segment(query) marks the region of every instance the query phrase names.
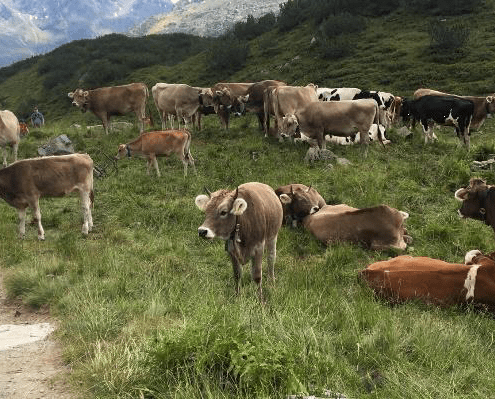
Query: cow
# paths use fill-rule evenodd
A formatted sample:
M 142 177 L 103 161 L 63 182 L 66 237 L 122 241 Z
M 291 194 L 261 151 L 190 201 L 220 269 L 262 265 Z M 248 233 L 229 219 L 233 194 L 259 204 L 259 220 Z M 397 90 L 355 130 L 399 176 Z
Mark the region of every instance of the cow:
M 456 199 L 462 202 L 461 208 L 458 211 L 459 216 L 463 218 L 470 218 L 482 221 L 487 225 L 492 227 L 495 233 L 495 187 L 491 185 L 487 185 L 485 180 L 477 178 L 471 178 L 468 187 L 457 189 L 454 195 Z
M 29 130 L 28 125 L 24 122 L 19 122 L 20 134 L 21 138 L 22 137 L 26 135 L 29 134 Z
M 220 190 L 208 195 L 198 195 L 195 200 L 197 207 L 205 212 L 206 216 L 204 221 L 198 229 L 199 236 L 206 239 L 213 239 L 217 237 L 226 241 L 225 247 L 232 261 L 233 271 L 237 295 L 240 291 L 240 281 L 243 265 L 251 258 L 251 274 L 258 287 L 259 300 L 263 303 L 262 282 L 262 261 L 263 253 L 266 246 L 269 275 L 274 281 L 274 265 L 276 258 L 276 246 L 278 233 L 283 221 L 283 210 L 280 201 L 272 188 L 266 184 L 255 182 L 251 182 L 240 185 L 234 191 Z
M 418 300 L 424 303 L 445 307 L 470 303 L 484 306 L 493 311 L 495 303 L 495 262 L 493 258 L 495 254 L 485 256 L 477 250 L 467 252 L 464 264 L 449 263 L 442 260 L 425 257 L 399 256 L 385 261 L 381 261 L 368 265 L 366 269 L 359 272 L 359 276 L 374 292 L 377 296 L 394 304 L 412 300 Z
M 187 168 L 189 163 L 193 168 L 195 172 L 194 160 L 190 152 L 191 134 L 188 130 L 166 130 L 164 131 L 152 131 L 143 133 L 137 138 L 125 144 L 120 144 L 115 159 L 117 160 L 127 156 L 129 158 L 136 155 L 147 158 L 147 174 L 150 175 L 151 165 L 153 165 L 159 178 L 161 175 L 156 157 L 165 156 L 169 156 L 175 153 L 182 162 L 184 166 L 184 176 L 187 176 Z
M 214 85 L 211 89 L 212 98 L 209 100 L 213 105 L 223 127 L 228 130 L 229 129 L 230 113 L 233 112 L 240 114 L 244 113 L 245 109 L 245 104 L 248 100 L 248 96 L 247 91 L 254 83 L 225 83 L 221 82 Z
M 280 86 L 284 86 L 288 85 L 285 82 L 277 80 L 262 80 L 264 81 L 257 82 L 253 84 L 248 88 L 247 93 L 248 99 L 245 105 L 246 107 L 246 111 L 256 113 L 258 120 L 260 129 L 263 131 L 266 124 L 268 130 L 269 128 L 269 120 L 265 125 L 264 98 L 265 100 L 265 90 L 276 87 Z
M 422 126 L 425 139 L 425 143 L 436 138 L 433 132 L 434 123 L 449 126 L 454 126 L 459 139 L 463 139 L 465 145 L 469 150 L 470 142 L 470 134 L 469 130 L 474 110 L 474 105 L 472 101 L 456 97 L 446 96 L 438 96 L 426 95 L 415 100 L 403 99 L 400 116 L 407 122 L 411 117 L 415 120 L 419 120 Z
M 322 196 L 313 187 L 296 183 L 278 187 L 275 191 L 281 202 L 283 207 L 284 218 L 283 219 L 287 225 L 291 225 L 294 227 L 306 216 L 314 213 L 326 205 L 326 203 Z
M 90 111 L 102 120 L 103 126 L 106 134 L 108 134 L 108 126 L 110 117 L 116 115 L 122 115 L 133 112 L 138 120 L 140 132 L 144 132 L 144 121 L 146 117 L 146 102 L 149 94 L 146 84 L 142 83 L 132 83 L 127 85 L 99 88 L 92 90 L 85 90 L 78 88 L 73 92 L 69 92 L 68 95 L 72 100 L 72 104 L 80 108 L 83 112 Z
M 362 92 L 362 90 L 358 88 L 320 88 L 317 92 L 319 101 L 334 101 L 349 100 L 353 100 L 356 95 Z
M 413 98 L 416 99 L 426 95 L 449 96 L 465 99 L 473 102 L 474 108 L 473 114 L 470 126 L 470 130 L 476 130 L 480 129 L 485 120 L 489 117 L 495 112 L 495 95 L 483 96 L 460 96 L 453 94 L 446 93 L 435 90 L 423 88 L 420 88 L 413 93 Z
M 152 88 L 152 94 L 154 101 L 162 122 L 162 130 L 166 130 L 167 119 L 170 118 L 171 128 L 174 128 L 173 119 L 175 116 L 178 121 L 178 126 L 180 129 L 180 122 L 182 118 L 186 125 L 194 118 L 200 106 L 200 97 L 201 89 L 196 87 L 192 87 L 186 84 L 157 83 Z
M 317 89 L 316 85 L 311 83 L 306 86 L 281 86 L 269 88 L 265 91 L 265 133 L 267 134 L 268 130 L 270 113 L 273 113 L 278 131 L 279 140 L 282 134 L 286 134 L 282 126 L 282 119 L 289 114 L 293 114 L 298 110 L 303 108 L 310 103 L 318 103 L 318 98 L 316 93 Z
M 309 103 L 303 108 L 292 114 L 287 114 L 283 119 L 283 129 L 289 136 L 293 136 L 300 132 L 317 141 L 318 146 L 322 149 L 326 148 L 325 134 L 330 134 L 344 137 L 353 135 L 357 132 L 369 132 L 373 124 L 380 124 L 380 113 L 377 103 L 371 99 L 361 99 L 357 100 L 350 100 L 335 102 L 313 102 Z M 360 136 L 361 144 L 365 146 L 366 152 L 369 141 L 369 134 L 364 134 Z M 383 145 L 382 135 L 378 135 L 379 140 Z
M 344 137 L 327 134 L 325 137 L 326 142 L 333 144 L 340 145 L 352 145 L 356 143 L 360 142 L 360 131 L 352 135 Z M 392 142 L 385 137 L 385 128 L 383 125 L 379 125 L 373 124 L 368 132 L 369 142 L 380 141 L 378 135 L 381 135 L 381 140 L 384 145 L 391 143 Z M 297 141 L 305 141 L 309 143 L 311 147 L 317 146 L 317 140 L 311 139 L 302 132 L 300 132 L 301 137 L 294 140 Z
M 20 160 L 0 170 L 0 196 L 10 205 L 18 209 L 19 219 L 19 234 L 22 239 L 25 235 L 26 208 L 31 208 L 33 213 L 33 222 L 37 222 L 39 240 L 44 240 L 45 236 L 41 221 L 41 215 L 39 207 L 39 197 L 60 197 L 77 190 L 81 195 L 83 219 L 82 233 L 86 235 L 91 231 L 93 224 L 91 209 L 94 200 L 93 187 L 93 162 L 88 154 L 70 154 L 69 155 L 51 156 Z
M 20 126 L 17 118 L 14 113 L 8 110 L 0 111 L 0 146 L 3 147 L 3 167 L 7 166 L 7 146 L 10 146 L 12 148 L 14 163 L 17 159 L 18 146 L 20 141 Z
M 412 238 L 407 233 L 403 225 L 404 220 L 408 218 L 408 214 L 386 205 L 381 205 L 368 208 L 357 209 L 344 204 L 338 205 L 326 205 L 316 212 L 307 216 L 303 219 L 303 225 L 309 231 L 320 241 L 326 245 L 336 242 L 346 241 L 363 245 L 370 250 L 383 250 L 391 248 L 405 250 L 408 244 L 412 242 Z

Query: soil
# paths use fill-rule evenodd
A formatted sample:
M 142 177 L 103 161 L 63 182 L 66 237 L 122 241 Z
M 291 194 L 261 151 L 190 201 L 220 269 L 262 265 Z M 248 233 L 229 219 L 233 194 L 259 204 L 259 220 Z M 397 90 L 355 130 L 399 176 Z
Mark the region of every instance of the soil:
M 0 399 L 72 399 L 80 397 L 73 393 L 67 381 L 71 369 L 62 362 L 62 350 L 52 333 L 34 342 L 26 343 L 26 339 L 22 340 L 23 335 L 32 341 L 43 335 L 38 331 L 55 330 L 58 322 L 45 310 L 34 311 L 18 302 L 6 299 L 2 278 L 0 269 Z M 34 332 L 22 335 L 24 328 Z M 7 337 L 9 330 L 11 336 Z M 18 339 L 14 343 L 12 339 Z

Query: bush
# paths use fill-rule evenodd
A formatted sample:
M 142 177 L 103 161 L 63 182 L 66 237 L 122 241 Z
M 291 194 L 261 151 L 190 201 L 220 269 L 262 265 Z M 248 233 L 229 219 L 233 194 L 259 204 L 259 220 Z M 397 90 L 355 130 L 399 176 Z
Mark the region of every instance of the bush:
M 451 53 L 463 48 L 469 38 L 470 32 L 469 28 L 467 28 L 461 25 L 456 25 L 450 26 L 444 23 L 432 22 L 429 27 L 428 31 L 431 41 L 431 48 L 439 52 L 446 53 Z
M 481 0 L 412 0 L 406 3 L 406 8 L 419 13 L 429 15 L 460 15 L 470 13 L 481 4 Z
M 303 14 L 304 8 L 301 1 L 297 0 L 290 0 L 284 4 L 280 4 L 280 12 L 277 21 L 277 25 L 280 32 L 287 32 L 291 30 L 297 26 L 304 21 Z
M 208 58 L 208 71 L 215 73 L 219 73 L 223 76 L 233 73 L 243 68 L 246 63 L 247 57 L 249 53 L 249 45 L 246 43 L 235 39 L 222 37 L 212 44 L 208 50 L 209 55 Z
M 343 34 L 360 32 L 366 29 L 366 21 L 364 17 L 360 16 L 351 15 L 350 13 L 340 13 L 342 14 L 334 15 L 329 17 L 323 22 L 321 26 L 321 30 L 325 38 L 331 38 Z

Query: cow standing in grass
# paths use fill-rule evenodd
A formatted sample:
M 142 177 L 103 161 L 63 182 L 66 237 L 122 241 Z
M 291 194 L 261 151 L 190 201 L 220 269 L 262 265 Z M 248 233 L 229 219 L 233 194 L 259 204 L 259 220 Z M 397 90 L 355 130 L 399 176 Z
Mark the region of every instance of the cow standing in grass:
M 142 156 L 147 158 L 147 174 L 150 175 L 151 165 L 153 164 L 159 178 L 161 176 L 156 157 L 165 156 L 169 156 L 175 153 L 183 163 L 184 167 L 184 176 L 187 176 L 187 168 L 189 164 L 195 169 L 194 160 L 190 152 L 191 134 L 188 130 L 168 130 L 164 131 L 155 131 L 143 133 L 136 139 L 126 144 L 119 144 L 116 160 L 120 159 L 126 156 L 130 158 L 135 155 Z
M 0 112 L 0 146 L 4 148 L 3 161 L 3 166 L 7 166 L 7 146 L 11 146 L 13 153 L 14 163 L 17 159 L 18 146 L 20 141 L 20 126 L 17 117 L 11 111 L 5 110 Z
M 38 240 L 45 240 L 44 232 L 41 222 L 41 213 L 39 207 L 39 197 L 60 197 L 75 191 L 79 191 L 81 195 L 83 216 L 84 220 L 81 233 L 86 234 L 92 229 L 93 223 L 91 211 L 93 200 L 93 160 L 86 154 L 71 154 L 69 155 L 42 157 L 22 160 L 15 162 L 9 166 L 0 170 L 0 196 L 10 205 L 18 209 L 20 223 L 19 228 L 20 237 L 24 238 L 25 232 L 26 209 L 30 207 L 33 212 L 33 220 L 38 226 Z
M 208 239 L 219 238 L 226 241 L 225 247 L 231 258 L 236 286 L 236 292 L 239 293 L 242 267 L 250 258 L 252 262 L 251 271 L 252 278 L 258 286 L 259 299 L 263 302 L 262 285 L 262 258 L 266 246 L 267 251 L 267 261 L 269 269 L 269 275 L 274 281 L 274 265 L 276 257 L 276 247 L 278 232 L 282 224 L 283 216 L 282 206 L 272 187 L 262 183 L 252 182 L 240 185 L 235 191 L 220 190 L 208 195 L 200 195 L 196 197 L 195 202 L 199 209 L 203 210 L 206 215 L 205 221 L 198 229 L 199 236 Z

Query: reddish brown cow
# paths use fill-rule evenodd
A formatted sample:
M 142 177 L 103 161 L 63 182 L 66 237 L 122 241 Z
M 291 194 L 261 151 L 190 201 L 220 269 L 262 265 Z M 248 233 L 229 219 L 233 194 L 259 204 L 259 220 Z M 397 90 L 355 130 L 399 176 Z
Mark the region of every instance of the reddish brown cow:
M 414 91 L 413 98 L 417 99 L 427 95 L 440 96 L 447 96 L 460 98 L 471 101 L 474 105 L 474 110 L 471 121 L 469 129 L 479 129 L 487 118 L 493 113 L 495 112 L 495 95 L 483 96 L 460 96 L 453 94 L 446 93 L 435 90 L 423 88 Z
M 262 288 L 262 261 L 263 253 L 266 246 L 269 275 L 274 281 L 274 265 L 276 257 L 276 246 L 278 234 L 283 218 L 282 206 L 273 189 L 267 185 L 262 183 L 253 182 L 240 185 L 235 191 L 220 190 L 208 195 L 197 195 L 195 202 L 199 209 L 203 210 L 206 215 L 205 221 L 198 229 L 199 236 L 208 239 L 219 238 L 226 241 L 225 247 L 231 258 L 236 286 L 236 293 L 240 290 L 241 267 L 251 258 L 252 263 L 251 272 L 252 278 L 258 285 L 259 298 L 263 301 Z
M 120 159 L 126 156 L 130 157 L 135 155 L 147 157 L 147 175 L 151 174 L 150 173 L 152 163 L 157 173 L 158 177 L 161 177 L 156 156 L 169 156 L 174 153 L 177 155 L 184 165 L 184 176 L 187 176 L 187 168 L 188 164 L 192 165 L 195 172 L 194 160 L 190 152 L 191 134 L 188 130 L 167 130 L 165 131 L 154 131 L 142 133 L 138 138 L 126 144 L 120 144 L 118 148 L 116 159 Z
M 333 206 L 329 205 L 322 207 L 319 211 L 304 218 L 303 225 L 320 241 L 326 245 L 335 242 L 347 241 L 363 245 L 367 248 L 374 250 L 382 250 L 390 248 L 405 249 L 412 240 L 407 234 L 403 224 L 408 214 L 385 205 L 368 208 L 358 209 L 342 204 Z
M 284 219 L 285 223 L 296 227 L 298 222 L 308 215 L 313 214 L 326 205 L 326 203 L 322 196 L 315 189 L 310 186 L 309 187 L 303 184 L 292 184 L 278 187 L 275 191 L 282 204 L 284 213 Z
M 28 134 L 29 134 L 29 130 L 28 125 L 24 122 L 19 122 L 20 132 L 20 136 L 22 137 Z
M 45 240 L 44 232 L 41 222 L 41 215 L 39 207 L 39 197 L 61 197 L 76 190 L 80 192 L 81 196 L 84 222 L 82 228 L 82 233 L 87 234 L 92 229 L 93 223 L 91 211 L 93 200 L 93 160 L 86 154 L 68 154 L 70 155 L 52 156 L 20 160 L 0 170 L 0 196 L 10 205 L 18 209 L 19 219 L 19 231 L 21 239 L 25 234 L 25 228 L 26 210 L 29 206 L 33 212 L 33 221 L 37 221 L 38 229 L 38 239 Z
M 69 98 L 71 98 L 74 105 L 80 108 L 84 112 L 89 110 L 102 120 L 103 126 L 107 135 L 108 133 L 108 125 L 110 117 L 114 115 L 123 115 L 132 112 L 134 112 L 139 122 L 140 132 L 144 132 L 144 124 L 146 108 L 146 103 L 148 96 L 148 89 L 145 83 L 133 83 L 127 85 L 101 88 L 90 90 L 77 89 L 73 92 L 68 93 Z
M 18 146 L 20 141 L 20 128 L 18 120 L 14 113 L 5 109 L 4 111 L 0 111 L 0 146 L 4 148 L 3 161 L 3 166 L 7 166 L 7 146 L 11 146 L 13 153 L 14 163 L 17 159 Z
M 479 220 L 492 227 L 495 233 L 495 187 L 491 185 L 487 185 L 485 180 L 477 178 L 471 178 L 468 187 L 458 189 L 455 193 L 455 198 L 463 203 L 462 204 L 458 212 L 462 218 L 470 218 Z
M 492 254 L 488 256 L 483 256 L 480 251 L 475 250 L 466 253 L 465 264 L 454 264 L 426 257 L 399 256 L 385 261 L 376 262 L 359 272 L 359 276 L 372 288 L 376 295 L 392 303 L 398 303 L 410 300 L 419 300 L 425 303 L 438 305 L 444 307 L 458 304 L 471 303 L 486 305 L 494 310 L 495 300 L 495 262 Z

